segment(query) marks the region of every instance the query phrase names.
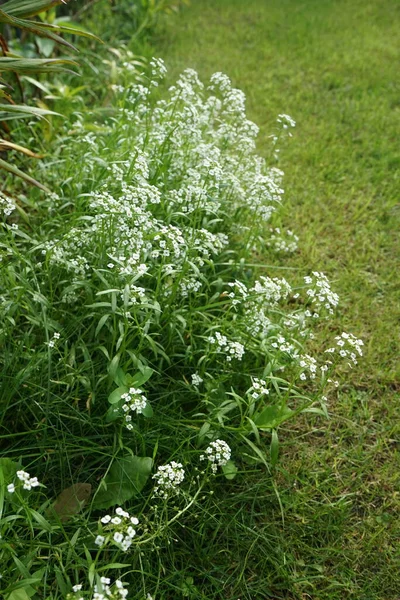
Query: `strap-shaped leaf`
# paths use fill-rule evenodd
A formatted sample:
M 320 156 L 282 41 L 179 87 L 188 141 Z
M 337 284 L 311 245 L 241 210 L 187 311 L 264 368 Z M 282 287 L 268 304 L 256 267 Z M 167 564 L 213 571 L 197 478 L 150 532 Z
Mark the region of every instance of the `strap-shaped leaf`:
M 42 36 L 47 37 L 58 43 L 69 47 L 75 50 L 77 50 L 73 45 L 62 38 L 59 34 L 62 33 L 86 37 L 102 42 L 99 38 L 80 25 L 66 21 L 59 20 L 51 24 L 42 22 L 23 19 L 16 17 L 5 12 L 3 7 L 0 11 L 0 23 L 4 23 L 30 32 Z
M 28 58 L 24 58 L 9 56 L 4 57 L 0 57 L 0 72 L 5 71 L 11 71 L 19 73 L 43 73 L 64 71 L 75 72 L 64 67 L 64 64 L 76 66 L 77 62 L 67 59 L 50 59 Z
M 35 186 L 39 188 L 48 193 L 51 191 L 45 186 L 28 175 L 10 163 L 0 159 L 0 169 L 3 169 L 21 178 L 30 184 Z
M 28 118 L 34 116 L 40 118 L 44 118 L 48 115 L 52 115 L 61 116 L 59 113 L 49 110 L 31 106 L 19 105 L 8 105 L 0 104 L 0 122 L 3 121 L 18 119 L 23 118 Z
M 18 17 L 30 17 L 38 14 L 48 9 L 69 1 L 70 0 L 10 0 L 2 6 L 3 10 L 10 15 Z
M 64 45 L 76 50 L 74 46 L 56 34 L 61 33 L 61 28 L 55 26 L 47 23 L 41 23 L 37 21 L 31 21 L 17 18 L 10 15 L 0 8 L 0 23 L 4 23 L 23 30 L 28 31 L 37 35 L 47 37 L 55 41 L 60 44 Z

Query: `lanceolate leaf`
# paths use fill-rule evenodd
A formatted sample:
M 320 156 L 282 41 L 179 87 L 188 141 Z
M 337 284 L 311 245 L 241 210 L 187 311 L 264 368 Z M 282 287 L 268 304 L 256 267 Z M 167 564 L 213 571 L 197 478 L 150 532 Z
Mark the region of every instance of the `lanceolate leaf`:
M 39 188 L 48 193 L 50 193 L 50 190 L 39 182 L 34 179 L 10 163 L 0 159 L 0 169 L 3 169 L 23 179 L 29 183 Z
M 38 14 L 48 9 L 63 3 L 63 0 L 10 0 L 2 6 L 3 10 L 10 15 L 18 17 L 30 17 Z M 64 0 L 65 4 L 69 0 Z
M 7 56 L 0 58 L 0 72 L 5 71 L 12 71 L 20 73 L 43 72 L 53 72 L 66 71 L 65 67 L 61 66 L 66 64 L 74 66 L 78 66 L 75 61 L 68 59 L 54 59 L 48 58 L 44 59 L 24 58 Z M 69 70 L 69 72 L 75 73 L 74 72 Z
M 43 118 L 47 115 L 54 115 L 61 116 L 60 114 L 49 110 L 36 107 L 21 105 L 6 105 L 0 104 L 0 121 L 4 121 L 9 120 L 20 118 L 26 118 L 34 116 L 39 118 Z

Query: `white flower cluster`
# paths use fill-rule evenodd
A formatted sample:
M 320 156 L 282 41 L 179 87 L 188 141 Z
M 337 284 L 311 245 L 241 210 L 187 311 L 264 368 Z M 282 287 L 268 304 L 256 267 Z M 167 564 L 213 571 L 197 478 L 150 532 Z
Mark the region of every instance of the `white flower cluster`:
M 215 352 L 226 354 L 226 359 L 229 363 L 235 358 L 241 360 L 245 352 L 245 348 L 241 343 L 237 342 L 230 341 L 226 336 L 217 331 L 211 336 L 209 336 L 208 341 L 213 345 Z
M 305 284 L 313 286 L 305 291 L 313 306 L 317 311 L 323 307 L 327 310 L 329 314 L 333 314 L 333 310 L 338 304 L 339 300 L 339 296 L 331 290 L 330 284 L 327 278 L 323 273 L 314 271 L 311 276 L 304 277 Z M 306 316 L 318 318 L 320 314 L 317 312 L 311 313 L 310 311 L 306 311 Z
M 266 242 L 267 247 L 269 247 L 273 250 L 278 253 L 285 253 L 287 254 L 295 252 L 297 250 L 299 238 L 290 230 L 285 231 L 287 232 L 282 232 L 280 228 L 270 229 L 271 234 L 269 238 Z
M 339 336 L 335 336 L 336 342 L 336 347 L 332 347 L 326 350 L 326 353 L 335 354 L 339 354 L 340 357 L 349 359 L 349 365 L 352 366 L 357 364 L 357 356 L 363 356 L 362 346 L 364 345 L 362 340 L 357 338 L 352 334 L 344 332 Z
M 54 348 L 57 342 L 59 341 L 60 337 L 60 333 L 56 332 L 53 335 L 52 339 L 50 339 L 50 340 L 47 345 L 48 345 L 49 348 Z
M 293 128 L 296 126 L 296 122 L 293 118 L 286 114 L 279 114 L 277 120 L 278 123 L 281 124 L 283 129 L 286 130 L 290 127 Z
M 113 516 L 107 514 L 100 519 L 101 523 L 104 525 L 102 534 L 96 535 L 95 544 L 103 548 L 109 541 L 125 552 L 131 547 L 133 539 L 136 535 L 136 530 L 133 528 L 139 524 L 139 520 L 120 507 L 115 510 L 115 515 Z
M 303 369 L 300 375 L 300 379 L 304 381 L 307 379 L 307 373 L 311 379 L 315 379 L 317 371 L 317 362 L 315 358 L 310 356 L 306 354 L 306 355 L 301 356 L 299 362 L 299 366 Z
M 204 454 L 200 456 L 200 460 L 208 460 L 211 464 L 211 469 L 213 473 L 216 473 L 218 466 L 225 466 L 230 459 L 231 455 L 231 450 L 228 444 L 222 440 L 218 439 L 210 443 L 206 449 Z
M 131 412 L 137 412 L 138 414 L 142 413 L 147 403 L 147 399 L 142 390 L 138 388 L 131 387 L 128 392 L 124 393 L 120 398 L 124 400 L 124 404 L 122 405 L 122 409 L 124 413 L 124 418 L 128 431 L 133 429 Z
M 249 298 L 244 304 L 244 315 L 248 329 L 254 336 L 263 338 L 268 335 L 273 327 L 271 323 L 271 311 L 280 301 L 285 300 L 291 291 L 291 287 L 285 279 L 273 278 L 262 276 L 255 283 L 253 287 L 249 289 Z
M 6 217 L 10 215 L 16 209 L 15 204 L 13 200 L 2 192 L 0 190 L 0 208 L 3 212 L 3 213 Z
M 197 374 L 199 373 L 195 373 L 191 375 L 191 382 L 193 386 L 198 387 L 203 381 L 203 379 Z
M 39 481 L 38 481 L 37 477 L 31 477 L 29 473 L 22 470 L 18 470 L 16 474 L 19 481 L 23 483 L 23 489 L 27 490 L 31 490 L 31 489 L 40 485 Z M 15 484 L 12 483 L 7 486 L 8 493 L 14 493 L 16 488 Z
M 254 377 L 252 379 L 252 391 L 251 395 L 254 399 L 258 399 L 260 396 L 265 395 L 269 395 L 269 391 L 267 387 L 267 382 L 263 379 L 261 379 Z
M 153 57 L 150 61 L 151 72 L 153 80 L 152 81 L 153 86 L 159 79 L 163 79 L 167 73 L 167 69 L 163 60 L 164 59 Z
M 181 463 L 172 461 L 165 465 L 158 467 L 157 471 L 153 476 L 153 478 L 156 482 L 153 493 L 153 495 L 166 499 L 170 496 L 179 492 L 178 486 L 184 481 L 185 473 Z
M 90 600 L 122 600 L 127 598 L 128 592 L 127 588 L 124 587 L 124 583 L 117 579 L 113 584 L 109 578 L 102 576 L 99 584 L 95 584 L 93 593 L 90 597 Z M 67 600 L 84 600 L 84 598 L 81 594 L 82 588 L 82 584 L 77 584 L 72 587 L 73 593 L 67 594 Z M 86 600 L 89 598 L 85 595 Z

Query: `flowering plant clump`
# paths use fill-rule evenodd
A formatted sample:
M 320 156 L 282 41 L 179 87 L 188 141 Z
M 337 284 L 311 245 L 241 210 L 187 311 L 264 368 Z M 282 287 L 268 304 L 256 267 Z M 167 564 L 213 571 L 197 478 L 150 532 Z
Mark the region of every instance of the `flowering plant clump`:
M 125 598 L 128 592 L 119 578 L 112 585 L 106 569 L 123 569 L 138 587 L 134 597 L 146 597 L 147 546 L 157 558 L 157 597 L 175 597 L 178 584 L 158 575 L 165 572 L 163 546 L 179 541 L 177 530 L 192 514 L 211 514 L 207 485 L 223 485 L 258 463 L 261 456 L 277 461 L 279 425 L 303 412 L 326 415 L 327 396 L 336 382 L 332 377 L 338 362 L 353 366 L 362 354 L 362 342 L 350 333 L 341 333 L 327 349 L 317 353 L 312 342 L 322 319 L 331 319 L 340 300 L 321 271 L 289 280 L 277 276 L 273 265 L 254 264 L 268 250 L 288 254 L 296 250 L 298 239 L 294 232 L 273 225 L 284 196 L 282 171 L 256 153 L 257 126 L 246 118 L 245 96 L 219 71 L 204 84 L 193 69 L 187 69 L 171 87 L 159 90 L 167 69 L 161 59 L 152 59 L 147 72 L 138 74 L 138 62 L 121 50 L 118 71 L 122 84 L 112 86 L 114 104 L 111 116 L 76 111 L 66 129 L 61 158 L 43 170 L 54 193 L 38 201 L 27 225 L 21 221 L 18 232 L 6 223 L 14 217 L 14 203 L 0 192 L 0 208 L 5 220 L 0 248 L 6 267 L 0 273 L 0 310 L 7 350 L 20 353 L 21 368 L 16 371 L 0 343 L 0 357 L 9 381 L 17 375 L 19 385 L 6 390 L 9 433 L 25 431 L 27 456 L 37 445 L 45 458 L 39 478 L 58 489 L 82 470 L 88 476 L 64 490 L 53 507 L 75 536 L 49 559 L 47 581 L 56 581 L 58 597 L 93 600 Z M 33 507 L 36 494 L 30 494 L 15 522 L 27 517 L 21 535 L 41 533 L 34 541 L 39 550 L 36 573 L 41 573 L 44 552 L 54 543 L 54 526 L 46 519 L 46 503 Z M 0 461 L 8 492 L 39 486 L 38 478 Z M 272 137 L 272 156 L 278 157 L 280 140 L 291 134 L 295 121 L 282 113 Z M 83 564 L 88 564 L 89 590 L 71 583 Z M 201 472 L 196 465 L 198 449 L 204 447 L 200 459 L 208 467 Z M 18 497 L 5 494 L 7 505 L 17 506 Z M 221 467 L 223 482 L 208 477 Z M 12 563 L 0 547 L 0 559 Z M 49 594 L 45 583 L 37 594 Z M 91 486 L 98 488 L 88 503 Z M 27 428 L 26 407 L 32 420 Z M 22 299 L 20 281 L 26 286 Z M 197 520 L 190 530 L 199 531 Z

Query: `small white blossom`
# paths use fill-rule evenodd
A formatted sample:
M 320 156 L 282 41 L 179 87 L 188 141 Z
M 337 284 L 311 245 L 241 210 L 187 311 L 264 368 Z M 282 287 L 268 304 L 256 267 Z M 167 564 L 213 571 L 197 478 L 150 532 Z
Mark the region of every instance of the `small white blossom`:
M 97 535 L 97 537 L 95 539 L 95 544 L 99 546 L 101 546 L 103 545 L 105 541 L 105 537 L 101 535 Z

